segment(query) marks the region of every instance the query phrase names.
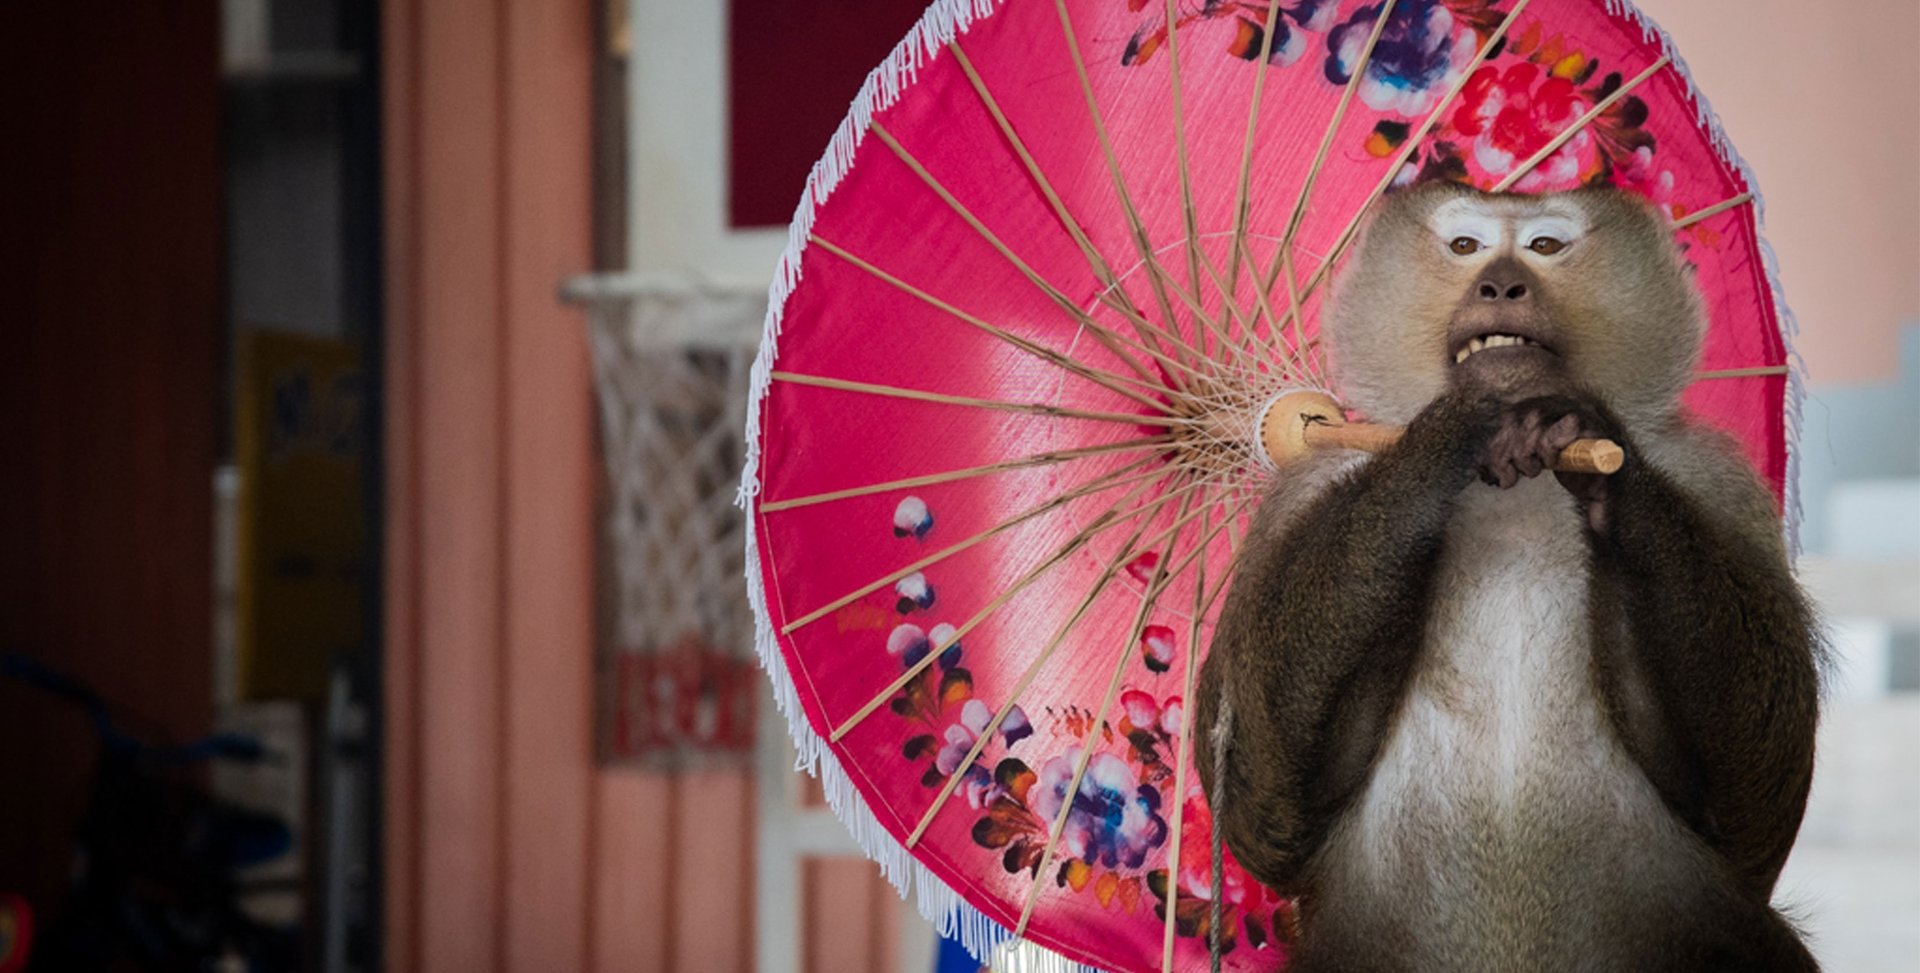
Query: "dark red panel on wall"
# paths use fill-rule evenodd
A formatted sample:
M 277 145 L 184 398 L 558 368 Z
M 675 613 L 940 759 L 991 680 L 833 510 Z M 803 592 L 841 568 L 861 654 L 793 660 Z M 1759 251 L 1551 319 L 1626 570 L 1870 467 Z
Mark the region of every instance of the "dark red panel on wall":
M 138 4 L 52 3 L 9 5 L 0 37 L 0 89 L 8 92 L 0 183 L 8 187 L 0 252 L 0 497 L 0 651 L 20 651 L 75 676 L 124 708 L 119 716 L 136 732 L 180 741 L 206 732 L 212 723 L 212 519 L 222 335 L 219 5 L 198 0 L 159 0 Z M 61 901 L 99 747 L 82 710 L 12 679 L 0 678 L 0 891 L 24 893 L 45 917 Z
M 914 24 L 927 5 L 921 0 L 729 0 L 729 224 L 735 227 L 778 226 L 788 223 L 810 172 L 866 76 Z

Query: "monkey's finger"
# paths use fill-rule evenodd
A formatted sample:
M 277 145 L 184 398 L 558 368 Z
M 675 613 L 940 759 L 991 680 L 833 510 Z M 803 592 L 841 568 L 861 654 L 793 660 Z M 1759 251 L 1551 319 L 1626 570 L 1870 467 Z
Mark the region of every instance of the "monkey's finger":
M 1520 469 L 1516 464 L 1516 458 L 1514 454 L 1508 453 L 1496 465 L 1496 471 L 1501 489 L 1508 489 L 1517 484 L 1522 477 Z
M 1556 454 L 1581 437 L 1582 422 L 1579 416 L 1571 413 L 1560 418 L 1548 427 L 1544 437 Z

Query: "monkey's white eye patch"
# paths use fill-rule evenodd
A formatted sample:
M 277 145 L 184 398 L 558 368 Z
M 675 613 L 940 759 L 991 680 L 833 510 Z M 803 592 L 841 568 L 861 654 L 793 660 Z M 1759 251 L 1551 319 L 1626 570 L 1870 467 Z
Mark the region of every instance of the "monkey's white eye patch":
M 1549 257 L 1560 253 L 1583 236 L 1586 230 L 1583 220 L 1574 214 L 1553 213 L 1530 217 L 1522 222 L 1517 240 L 1520 246 L 1536 254 Z
M 1504 228 L 1500 220 L 1477 199 L 1463 198 L 1449 201 L 1438 206 L 1429 217 L 1428 226 L 1443 245 L 1457 255 L 1466 256 L 1482 250 L 1499 249 L 1504 237 Z M 1479 246 L 1456 246 L 1457 241 L 1471 240 Z

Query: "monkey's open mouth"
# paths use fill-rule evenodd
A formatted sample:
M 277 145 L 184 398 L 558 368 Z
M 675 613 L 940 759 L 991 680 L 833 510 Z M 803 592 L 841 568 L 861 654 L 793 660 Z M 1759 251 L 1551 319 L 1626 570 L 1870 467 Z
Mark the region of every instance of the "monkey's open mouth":
M 1509 333 L 1490 333 L 1471 338 L 1454 352 L 1454 364 L 1464 363 L 1468 358 L 1485 350 L 1513 347 L 1531 347 L 1553 354 L 1553 349 L 1541 342 L 1526 336 Z

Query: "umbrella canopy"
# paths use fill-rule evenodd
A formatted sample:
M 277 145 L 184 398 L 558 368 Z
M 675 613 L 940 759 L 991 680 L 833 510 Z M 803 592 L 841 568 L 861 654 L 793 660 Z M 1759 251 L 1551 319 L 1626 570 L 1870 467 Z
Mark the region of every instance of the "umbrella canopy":
M 915 883 L 922 911 L 982 955 L 1015 934 L 1073 963 L 1123 971 L 1203 967 L 1213 920 L 1207 808 L 1192 767 L 1185 705 L 1248 514 L 1270 472 L 1256 432 L 1261 407 L 1282 387 L 1324 386 L 1316 323 L 1331 280 L 1376 199 L 1407 184 L 1442 179 L 1525 193 L 1610 183 L 1643 194 L 1669 215 L 1707 301 L 1711 326 L 1687 406 L 1737 437 L 1777 491 L 1789 485 L 1795 389 L 1785 310 L 1771 276 L 1751 180 L 1661 33 L 1619 0 L 1009 0 L 942 1 L 873 74 L 807 187 L 779 270 L 758 363 L 743 492 L 760 651 L 806 766 L 823 775 L 831 804 L 897 884 Z M 1238 870 L 1228 851 L 1217 914 L 1229 969 L 1272 968 L 1292 935 L 1291 905 Z

